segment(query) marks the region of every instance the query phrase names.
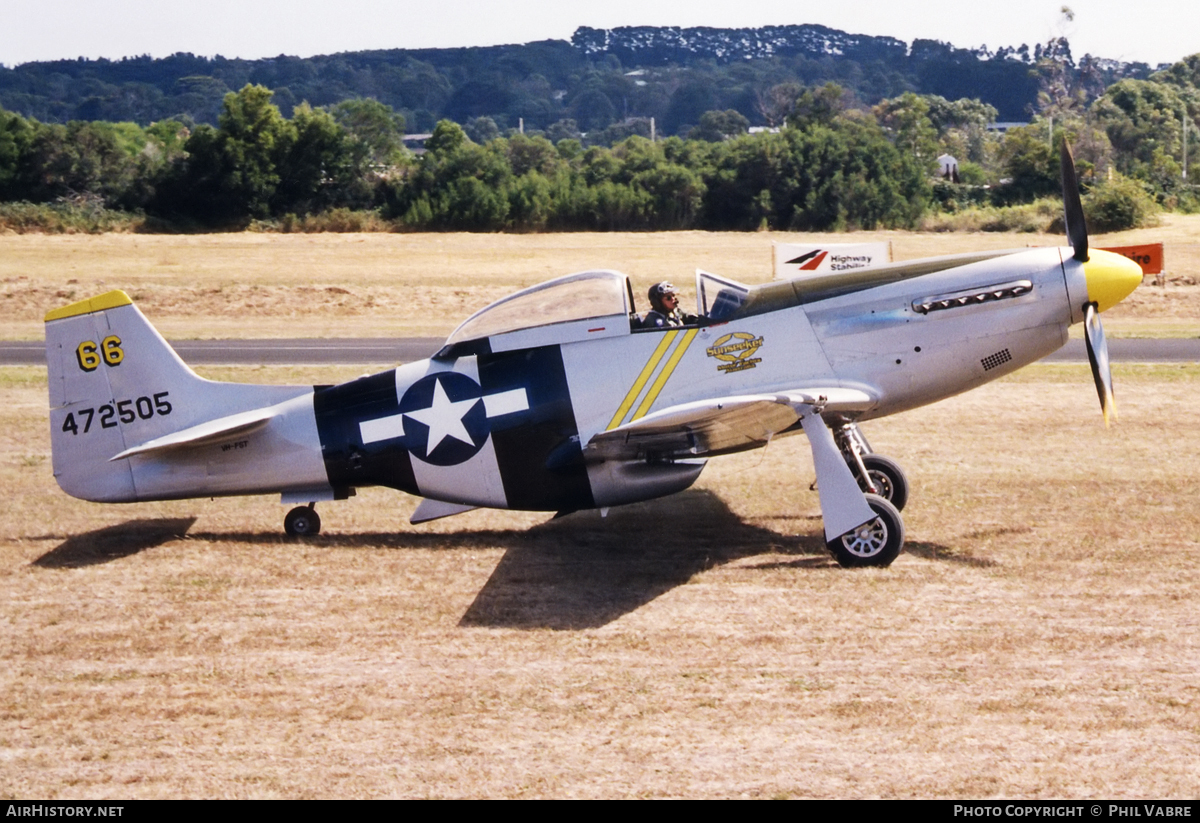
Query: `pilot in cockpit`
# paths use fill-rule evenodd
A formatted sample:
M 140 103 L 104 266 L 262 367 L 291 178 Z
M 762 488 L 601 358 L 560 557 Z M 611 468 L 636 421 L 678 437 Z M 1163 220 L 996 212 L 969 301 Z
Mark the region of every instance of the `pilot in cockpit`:
M 665 280 L 650 287 L 648 294 L 652 309 L 646 315 L 641 324 L 641 328 L 646 329 L 676 327 L 698 323 L 699 318 L 694 315 L 688 315 L 681 312 L 678 307 L 678 293 L 674 286 Z

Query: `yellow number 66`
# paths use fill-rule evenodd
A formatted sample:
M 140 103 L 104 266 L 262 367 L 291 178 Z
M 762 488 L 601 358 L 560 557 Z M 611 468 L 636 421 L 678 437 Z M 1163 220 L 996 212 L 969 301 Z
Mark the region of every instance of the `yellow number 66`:
M 79 344 L 76 350 L 77 361 L 81 369 L 87 372 L 95 370 L 101 364 L 101 354 L 105 363 L 110 366 L 120 365 L 124 358 L 124 354 L 119 336 L 111 335 L 103 339 L 99 349 L 94 341 L 85 341 Z

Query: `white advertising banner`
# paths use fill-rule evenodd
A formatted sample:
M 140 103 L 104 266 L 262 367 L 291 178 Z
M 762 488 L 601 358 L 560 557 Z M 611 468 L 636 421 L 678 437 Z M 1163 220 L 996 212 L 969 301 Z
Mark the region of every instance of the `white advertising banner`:
M 880 265 L 892 262 L 891 241 L 870 243 L 848 244 L 773 244 L 774 258 L 774 279 L 783 280 L 820 274 L 827 274 Z

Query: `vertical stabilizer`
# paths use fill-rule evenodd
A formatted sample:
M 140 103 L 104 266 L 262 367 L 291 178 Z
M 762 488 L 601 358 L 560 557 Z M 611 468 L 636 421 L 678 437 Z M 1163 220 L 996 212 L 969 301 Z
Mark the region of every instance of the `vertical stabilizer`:
M 114 291 L 48 312 L 45 319 L 53 467 L 59 486 L 72 496 L 104 503 L 228 493 L 253 486 L 256 476 L 270 488 L 287 486 L 287 479 L 273 480 L 265 466 L 221 465 L 226 481 L 216 483 L 211 476 L 218 468 L 211 458 L 193 449 L 155 458 L 124 456 L 152 441 L 244 412 L 290 401 L 301 403 L 312 387 L 262 386 L 215 382 L 199 377 L 184 363 L 123 291 Z M 282 408 L 260 416 L 264 419 L 280 417 L 272 431 L 300 439 L 299 451 L 315 453 L 309 461 L 321 465 L 310 403 L 307 415 L 288 415 Z M 279 447 L 260 448 L 258 458 L 277 455 Z M 282 474 L 297 474 L 295 466 L 280 464 Z M 251 479 L 228 478 L 238 471 Z M 296 434 L 297 424 L 306 430 Z
M 117 502 L 138 499 L 129 461 L 109 462 L 109 458 L 132 445 L 130 439 L 143 439 L 181 427 L 181 416 L 187 416 L 179 401 L 203 381 L 184 364 L 123 291 L 114 291 L 51 311 L 46 316 L 46 354 L 48 367 L 51 432 L 54 472 L 61 487 L 74 496 L 96 501 Z

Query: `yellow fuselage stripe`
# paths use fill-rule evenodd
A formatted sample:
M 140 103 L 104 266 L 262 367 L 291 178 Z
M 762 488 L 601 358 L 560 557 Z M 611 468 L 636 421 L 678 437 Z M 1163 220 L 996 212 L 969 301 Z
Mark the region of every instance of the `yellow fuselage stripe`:
M 622 402 L 605 431 L 615 428 L 622 423 L 625 416 L 639 395 L 641 391 L 675 338 L 680 332 L 672 331 L 665 334 Z
M 655 401 L 697 333 L 697 329 L 692 329 L 684 333 L 682 340 L 671 355 L 666 364 L 654 382 L 631 419 L 636 420 L 644 416 Z

